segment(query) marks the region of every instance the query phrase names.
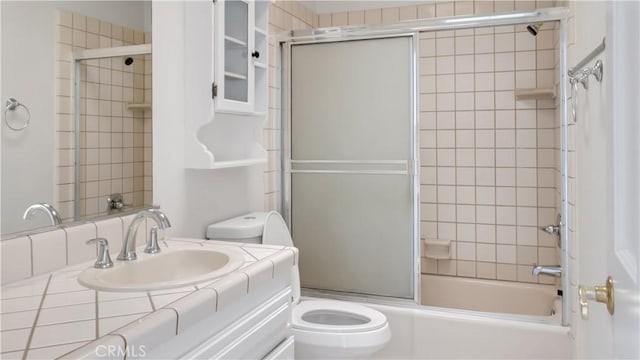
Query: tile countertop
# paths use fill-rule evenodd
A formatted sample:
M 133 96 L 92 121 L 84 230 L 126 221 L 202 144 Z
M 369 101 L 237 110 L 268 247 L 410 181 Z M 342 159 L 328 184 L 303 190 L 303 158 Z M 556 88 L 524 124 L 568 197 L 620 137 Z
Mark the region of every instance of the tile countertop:
M 227 303 L 251 292 L 257 280 L 274 278 L 284 275 L 297 262 L 298 252 L 295 248 L 194 239 L 171 238 L 160 244 L 169 247 L 182 247 L 233 246 L 245 251 L 245 263 L 241 268 L 226 276 L 215 280 L 187 287 L 145 292 L 106 292 L 89 289 L 77 283 L 77 275 L 83 270 L 93 265 L 93 261 L 69 267 L 53 272 L 3 286 L 0 292 L 0 359 L 31 359 L 56 358 L 85 345 L 112 344 L 124 347 L 124 340 L 129 336 L 140 336 L 141 323 L 155 324 L 158 320 L 167 324 L 167 328 L 172 328 L 173 336 L 183 328 L 198 321 L 206 314 L 202 311 L 218 311 Z M 159 341 L 166 341 L 170 338 L 163 338 Z

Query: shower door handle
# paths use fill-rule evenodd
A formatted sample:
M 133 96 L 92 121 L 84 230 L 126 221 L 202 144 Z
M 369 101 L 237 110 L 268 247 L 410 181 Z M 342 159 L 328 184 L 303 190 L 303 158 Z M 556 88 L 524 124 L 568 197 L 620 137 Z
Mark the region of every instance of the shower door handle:
M 583 320 L 588 320 L 589 305 L 589 301 L 594 301 L 606 304 L 609 314 L 613 316 L 615 303 L 614 290 L 614 285 L 612 277 L 609 275 L 604 286 L 595 286 L 591 287 L 582 285 L 579 286 L 579 301 L 581 312 L 581 316 Z

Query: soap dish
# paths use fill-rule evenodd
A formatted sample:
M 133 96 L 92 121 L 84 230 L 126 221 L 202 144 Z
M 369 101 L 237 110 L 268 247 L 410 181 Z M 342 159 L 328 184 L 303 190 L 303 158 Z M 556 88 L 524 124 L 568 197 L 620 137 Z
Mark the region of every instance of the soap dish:
M 451 259 L 451 240 L 422 239 L 424 248 L 424 256 L 431 259 Z

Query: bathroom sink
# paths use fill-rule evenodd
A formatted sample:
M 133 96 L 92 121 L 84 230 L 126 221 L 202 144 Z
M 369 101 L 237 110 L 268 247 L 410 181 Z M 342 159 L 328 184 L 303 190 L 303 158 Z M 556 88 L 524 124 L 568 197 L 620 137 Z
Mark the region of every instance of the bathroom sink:
M 244 262 L 244 256 L 241 251 L 231 248 L 212 248 L 179 248 L 175 249 L 167 248 L 156 254 L 146 254 L 138 251 L 138 259 L 131 261 L 114 261 L 113 268 L 103 269 L 92 268 L 82 271 L 78 277 L 78 283 L 95 290 L 106 291 L 127 292 L 156 290 L 187 286 L 221 277 L 239 268 Z

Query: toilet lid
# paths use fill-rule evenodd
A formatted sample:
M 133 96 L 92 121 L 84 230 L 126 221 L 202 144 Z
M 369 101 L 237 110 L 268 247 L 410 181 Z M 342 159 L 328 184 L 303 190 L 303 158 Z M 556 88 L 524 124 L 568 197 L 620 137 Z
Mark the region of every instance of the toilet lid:
M 386 316 L 378 311 L 367 307 L 343 301 L 321 300 L 308 300 L 300 302 L 297 306 L 294 306 L 292 317 L 292 326 L 297 329 L 319 332 L 337 332 L 348 333 L 369 331 L 378 329 L 383 327 L 387 322 Z

